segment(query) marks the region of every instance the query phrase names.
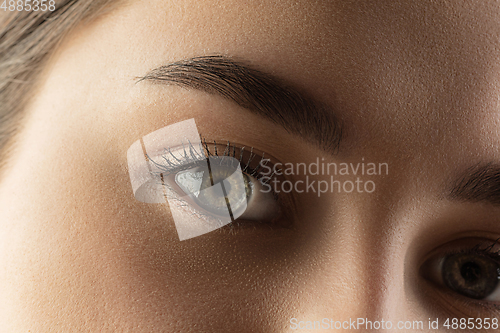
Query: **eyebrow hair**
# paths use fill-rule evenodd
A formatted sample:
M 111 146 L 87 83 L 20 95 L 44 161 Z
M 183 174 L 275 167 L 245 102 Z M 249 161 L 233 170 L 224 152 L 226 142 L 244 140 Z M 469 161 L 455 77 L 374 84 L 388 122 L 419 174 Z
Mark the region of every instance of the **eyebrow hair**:
M 324 150 L 333 154 L 337 153 L 343 136 L 343 126 L 332 108 L 308 96 L 285 84 L 273 75 L 262 72 L 233 59 L 220 55 L 196 57 L 168 64 L 152 70 L 136 82 L 149 81 L 199 90 L 207 93 L 219 95 L 258 115 L 263 117 L 283 127 L 287 132 L 301 136 L 309 142 L 317 145 Z
M 487 202 L 496 205 L 500 205 L 500 165 L 489 163 L 488 164 L 478 165 L 470 168 L 453 184 L 449 193 L 449 197 L 454 200 L 477 202 Z

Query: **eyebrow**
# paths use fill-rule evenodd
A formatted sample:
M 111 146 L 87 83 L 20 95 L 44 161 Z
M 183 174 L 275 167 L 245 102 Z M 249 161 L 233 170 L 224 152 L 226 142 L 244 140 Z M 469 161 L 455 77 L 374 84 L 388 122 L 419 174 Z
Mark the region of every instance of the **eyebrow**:
M 453 183 L 450 191 L 448 197 L 453 200 L 477 202 L 486 202 L 491 204 L 500 206 L 500 165 L 492 163 L 481 165 L 479 165 L 469 168 L 463 175 L 459 177 L 457 181 Z
M 343 128 L 341 122 L 332 108 L 325 104 L 310 97 L 306 94 L 298 91 L 271 74 L 262 72 L 234 59 L 220 55 L 196 57 L 179 61 L 162 66 L 152 70 L 136 82 L 148 81 L 170 85 L 174 85 L 199 90 L 211 94 L 215 94 L 234 102 L 238 105 L 281 126 L 288 132 L 302 137 L 309 142 L 332 154 L 337 153 L 343 136 Z

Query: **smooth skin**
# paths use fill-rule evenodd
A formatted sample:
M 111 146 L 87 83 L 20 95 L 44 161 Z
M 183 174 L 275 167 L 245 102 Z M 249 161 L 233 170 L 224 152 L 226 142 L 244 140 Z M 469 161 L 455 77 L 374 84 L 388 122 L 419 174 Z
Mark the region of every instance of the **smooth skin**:
M 459 317 L 500 317 L 500 313 L 427 281 L 419 272 L 423 262 L 436 249 L 448 242 L 473 237 L 495 241 L 500 235 L 500 207 L 491 204 L 456 202 L 443 196 L 451 179 L 478 163 L 500 163 L 499 71 L 500 67 L 500 6 L 494 1 L 191 1 L 131 1 L 72 32 L 53 54 L 37 86 L 0 185 L 0 332 L 289 332 L 291 318 L 306 320 L 364 318 L 394 322 Z M 135 201 L 128 176 L 126 153 L 131 144 L 143 136 L 165 126 L 194 117 L 199 130 L 206 139 L 239 143 L 269 153 L 282 162 L 310 163 L 322 158 L 331 163 L 388 162 L 389 175 L 370 177 L 377 185 L 375 193 L 296 194 L 292 228 L 250 226 L 218 231 L 180 243 L 167 206 Z M 191 89 L 137 82 L 137 78 L 160 65 L 197 56 L 218 54 L 242 60 L 255 68 L 271 74 L 336 109 L 345 126 L 345 138 L 336 156 L 223 98 Z

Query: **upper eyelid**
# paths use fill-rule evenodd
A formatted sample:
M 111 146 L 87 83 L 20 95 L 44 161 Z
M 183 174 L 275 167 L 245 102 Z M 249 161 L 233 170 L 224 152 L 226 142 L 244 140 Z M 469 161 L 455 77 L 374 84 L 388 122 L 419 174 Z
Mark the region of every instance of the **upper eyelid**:
M 182 171 L 191 168 L 198 166 L 197 164 L 201 165 L 201 164 L 205 162 L 205 158 L 201 158 L 196 160 L 195 159 L 177 162 L 180 164 L 176 165 L 165 157 L 161 156 L 160 158 L 168 164 L 161 164 L 151 159 L 150 160 L 162 172 L 157 171 L 152 173 L 157 174 L 163 174 L 165 177 L 173 173 Z
M 147 159 L 156 167 L 167 174 L 177 171 L 181 171 L 183 167 L 192 167 L 193 163 L 205 161 L 206 157 L 207 156 L 199 154 L 195 155 L 196 150 L 191 149 L 193 145 L 190 143 L 187 150 L 185 145 L 169 148 L 164 148 L 162 154 L 150 155 L 146 155 Z M 183 155 L 175 156 L 174 153 L 180 151 L 182 148 Z M 201 150 L 201 143 L 199 148 Z M 162 173 L 160 172 L 153 172 L 156 173 Z
M 243 145 L 232 143 L 228 141 L 224 143 L 213 141 L 213 143 L 200 136 L 201 141 L 198 150 L 191 144 L 168 148 L 164 148 L 162 153 L 147 156 L 148 160 L 154 164 L 160 170 L 155 172 L 155 174 L 166 173 L 170 174 L 174 172 L 182 171 L 188 168 L 196 167 L 197 162 L 201 163 L 206 161 L 209 156 L 218 156 L 222 158 L 226 156 L 236 158 L 243 167 L 242 171 L 255 177 L 262 165 L 266 165 L 272 160 L 277 160 L 268 153 Z M 252 167 L 252 163 L 257 164 Z M 174 154 L 180 152 L 182 154 Z
M 455 254 L 475 251 L 475 253 L 487 255 L 489 254 L 484 252 L 488 249 L 499 249 L 488 253 L 493 254 L 498 254 L 500 260 L 500 238 L 495 240 L 474 236 L 476 237 L 467 237 L 456 239 L 440 245 L 431 250 L 423 257 L 419 263 L 419 267 L 421 267 L 427 262 L 439 257 L 443 258 Z

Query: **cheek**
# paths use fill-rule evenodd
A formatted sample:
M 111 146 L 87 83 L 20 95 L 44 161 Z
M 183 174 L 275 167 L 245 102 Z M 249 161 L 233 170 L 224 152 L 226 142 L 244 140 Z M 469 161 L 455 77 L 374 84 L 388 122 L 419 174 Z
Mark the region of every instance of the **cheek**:
M 6 262 L 2 285 L 10 286 L 10 300 L 18 300 L 11 312 L 21 317 L 27 310 L 30 319 L 36 322 L 52 322 L 56 320 L 53 313 L 66 313 L 68 317 L 83 321 L 96 314 L 95 309 L 107 302 L 103 292 L 110 276 L 114 274 L 111 263 L 115 261 L 113 247 L 117 240 L 115 228 L 120 216 L 126 213 L 117 208 L 117 198 L 126 198 L 126 193 L 117 184 L 117 177 L 112 174 L 105 174 L 105 169 L 95 169 L 95 161 L 83 158 L 86 154 L 70 152 L 66 149 L 47 145 L 51 138 L 42 137 L 38 142 L 30 142 L 29 149 L 22 150 L 5 182 L 0 189 L 2 199 L 0 220 L 5 221 L 7 232 L 1 234 Z
M 291 248 L 289 239 L 267 230 L 252 233 L 247 237 L 216 233 L 180 243 L 167 207 L 162 205 L 139 203 L 133 196 L 126 164 L 125 149 L 122 158 L 113 158 L 97 149 L 101 144 L 89 142 L 47 147 L 42 143 L 53 140 L 39 140 L 17 158 L 17 164 L 1 188 L 2 198 L 0 219 L 8 222 L 8 232 L 1 235 L 3 253 L 8 259 L 0 281 L 10 299 L 18 300 L 16 304 L 9 304 L 11 314 L 28 327 L 67 327 L 95 325 L 95 330 L 112 321 L 124 328 L 140 324 L 151 329 L 160 325 L 182 330 L 183 325 L 197 323 L 200 328 L 209 324 L 221 327 L 235 323 L 247 322 L 249 328 L 256 323 L 255 318 L 267 317 L 267 325 L 282 319 L 276 315 L 284 296 L 268 298 L 277 281 L 297 284 L 293 269 L 282 265 L 282 258 Z M 240 306 L 236 299 L 245 299 L 245 306 Z

